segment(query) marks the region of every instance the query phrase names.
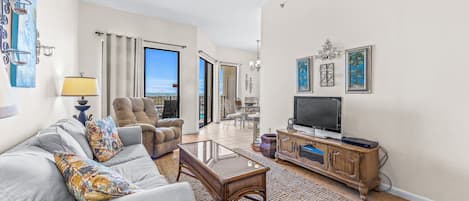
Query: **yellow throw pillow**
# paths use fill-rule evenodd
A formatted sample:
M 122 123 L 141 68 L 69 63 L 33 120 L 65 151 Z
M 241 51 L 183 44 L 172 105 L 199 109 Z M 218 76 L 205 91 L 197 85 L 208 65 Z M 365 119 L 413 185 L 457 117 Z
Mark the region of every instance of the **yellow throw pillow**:
M 55 161 L 58 168 L 62 174 L 69 190 L 75 197 L 79 201 L 97 201 L 106 200 L 134 193 L 138 190 L 138 187 L 133 184 L 113 170 L 92 160 L 74 154 L 64 153 L 55 153 L 54 156 Z
M 88 141 L 92 150 L 94 155 L 99 162 L 104 162 L 110 159 L 122 150 L 123 144 L 119 137 L 115 123 L 111 116 L 108 117 L 101 120 L 96 120 L 88 121 L 86 124 L 87 135 Z

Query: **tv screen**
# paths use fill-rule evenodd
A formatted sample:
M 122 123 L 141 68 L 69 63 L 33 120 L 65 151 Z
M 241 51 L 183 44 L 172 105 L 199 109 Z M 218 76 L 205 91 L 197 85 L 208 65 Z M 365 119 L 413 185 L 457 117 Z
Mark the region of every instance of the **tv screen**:
M 294 99 L 294 114 L 295 124 L 302 126 L 309 127 L 314 127 L 318 129 L 322 129 L 341 133 L 341 103 L 342 101 L 340 97 L 314 97 L 296 96 Z

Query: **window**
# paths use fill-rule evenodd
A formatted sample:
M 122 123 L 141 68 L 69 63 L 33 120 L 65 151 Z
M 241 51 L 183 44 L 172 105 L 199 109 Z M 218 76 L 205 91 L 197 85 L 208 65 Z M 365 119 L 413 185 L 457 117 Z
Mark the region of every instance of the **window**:
M 150 98 L 154 101 L 158 114 L 160 118 L 175 118 L 179 117 L 179 56 L 179 52 L 175 51 L 166 50 L 150 48 L 146 47 L 145 50 L 145 59 L 144 63 L 145 73 L 145 87 L 144 92 L 146 97 Z

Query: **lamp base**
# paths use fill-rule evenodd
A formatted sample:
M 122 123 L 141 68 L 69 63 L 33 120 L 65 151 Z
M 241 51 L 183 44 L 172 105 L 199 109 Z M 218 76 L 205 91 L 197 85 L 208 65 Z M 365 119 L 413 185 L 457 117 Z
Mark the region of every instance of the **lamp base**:
M 87 104 L 88 102 L 89 101 L 83 98 L 85 97 L 80 97 L 82 98 L 77 101 L 79 105 L 83 106 Z
M 86 105 L 79 105 L 74 107 L 81 112 L 79 114 L 79 115 L 77 119 L 84 125 L 85 125 L 85 124 L 88 119 L 87 114 L 86 116 L 86 111 L 92 106 Z

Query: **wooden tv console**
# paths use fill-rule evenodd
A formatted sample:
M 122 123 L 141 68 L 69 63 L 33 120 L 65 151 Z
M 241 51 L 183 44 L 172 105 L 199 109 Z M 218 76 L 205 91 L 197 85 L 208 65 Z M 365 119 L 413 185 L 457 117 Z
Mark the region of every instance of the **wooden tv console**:
M 343 143 L 337 140 L 319 138 L 307 135 L 303 133 L 293 130 L 277 130 L 277 150 L 276 155 L 277 159 L 288 161 L 341 182 L 353 188 L 357 189 L 360 193 L 360 198 L 366 201 L 369 190 L 379 187 L 380 182 L 379 173 L 379 148 L 368 149 Z M 315 148 L 312 155 L 303 148 L 306 144 Z

